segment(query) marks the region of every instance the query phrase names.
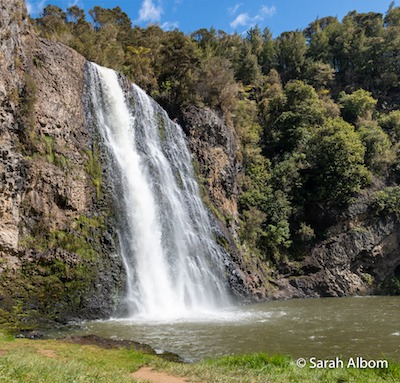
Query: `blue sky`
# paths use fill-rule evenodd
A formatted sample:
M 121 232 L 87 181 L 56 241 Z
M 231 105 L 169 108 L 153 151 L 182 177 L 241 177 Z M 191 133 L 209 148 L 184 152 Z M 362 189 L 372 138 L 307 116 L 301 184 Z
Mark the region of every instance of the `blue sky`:
M 27 0 L 28 10 L 33 17 L 38 16 L 45 5 L 50 4 L 57 5 L 64 9 L 69 6 L 76 4 L 87 11 L 97 4 L 105 8 L 112 8 L 118 6 L 129 15 L 134 25 L 145 27 L 148 23 L 158 23 L 164 30 L 177 28 L 187 33 L 193 32 L 202 27 L 221 29 L 229 33 L 236 32 L 243 33 L 256 24 L 263 28 L 267 25 L 275 37 L 282 32 L 290 30 L 303 29 L 312 21 L 318 17 L 331 16 L 337 16 L 340 20 L 350 11 L 367 12 L 371 11 L 385 13 L 389 6 L 391 0 L 256 0 L 128 0 L 124 1 L 120 0 Z

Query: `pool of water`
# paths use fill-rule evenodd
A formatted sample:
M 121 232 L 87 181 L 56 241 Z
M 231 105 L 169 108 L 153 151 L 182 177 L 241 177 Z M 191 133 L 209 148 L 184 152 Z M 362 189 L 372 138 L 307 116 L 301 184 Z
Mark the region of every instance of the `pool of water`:
M 154 348 L 174 352 L 189 360 L 195 361 L 210 357 L 235 354 L 261 352 L 286 354 L 295 357 L 316 357 L 321 359 L 339 357 L 346 358 L 360 356 L 371 359 L 386 357 L 400 361 L 400 297 L 353 297 L 349 298 L 303 299 L 299 300 L 279 301 L 222 309 L 218 312 L 208 313 L 195 313 L 192 317 L 164 321 L 150 320 L 145 318 L 121 319 L 113 319 L 106 321 L 85 322 L 72 327 L 67 333 L 76 335 L 95 334 L 106 338 L 136 340 L 150 345 Z M 50 335 L 53 336 L 66 336 L 65 332 Z

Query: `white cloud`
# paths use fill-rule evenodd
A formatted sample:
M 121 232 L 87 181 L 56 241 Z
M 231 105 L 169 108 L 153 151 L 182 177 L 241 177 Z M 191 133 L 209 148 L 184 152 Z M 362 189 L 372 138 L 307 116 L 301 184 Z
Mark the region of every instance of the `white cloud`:
M 256 23 L 264 21 L 268 17 L 272 17 L 276 12 L 276 7 L 274 6 L 270 7 L 263 5 L 255 16 L 250 16 L 248 12 L 240 13 L 230 24 L 230 26 L 235 29 L 240 26 L 249 27 L 255 25 Z M 238 8 L 236 5 L 232 10 L 236 12 Z M 231 14 L 231 9 L 228 10 L 232 16 L 233 12 Z
M 164 30 L 173 30 L 179 27 L 179 23 L 176 21 L 174 22 L 165 22 L 159 26 Z
M 229 14 L 232 15 L 236 14 L 236 13 L 238 10 L 242 5 L 242 3 L 239 3 L 233 6 L 234 7 L 229 7 L 228 10 Z
M 27 0 L 26 3 L 28 14 L 30 14 L 32 16 L 37 16 L 43 11 L 46 1 L 46 0 L 31 1 Z
M 142 6 L 141 7 L 139 11 L 139 21 L 148 21 L 155 22 L 159 21 L 163 12 L 163 10 L 161 6 L 156 6 L 153 2 L 152 0 L 143 0 Z
M 240 13 L 230 24 L 230 25 L 232 28 L 236 28 L 239 26 L 246 26 L 250 24 L 252 19 L 249 15 L 248 13 Z
M 276 12 L 276 7 L 274 6 L 269 7 L 267 6 L 262 6 L 260 13 L 262 16 L 263 17 L 272 17 Z

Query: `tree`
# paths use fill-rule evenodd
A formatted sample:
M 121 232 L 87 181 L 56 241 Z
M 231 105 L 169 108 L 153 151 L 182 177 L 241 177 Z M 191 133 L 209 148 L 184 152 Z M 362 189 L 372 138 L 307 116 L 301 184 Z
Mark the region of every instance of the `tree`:
M 330 64 L 325 63 L 321 61 L 315 61 L 307 60 L 306 62 L 304 74 L 304 79 L 315 88 L 318 90 L 327 89 L 334 79 L 334 70 Z
M 152 64 L 151 57 L 151 49 L 142 46 L 136 47 L 128 46 L 126 49 L 125 58 L 125 62 L 123 68 L 123 72 L 126 76 L 149 93 L 157 89 L 157 81 Z
M 317 130 L 309 142 L 309 150 L 307 154 L 307 159 L 310 165 L 310 169 L 308 170 L 307 189 L 312 200 L 332 206 L 342 205 L 348 203 L 352 197 L 364 187 L 370 181 L 370 174 L 364 164 L 365 149 L 360 139 L 359 135 L 355 132 L 354 127 L 339 118 L 327 120 L 322 128 Z
M 67 14 L 60 8 L 56 6 L 51 5 L 47 5 L 44 9 L 41 18 L 36 19 L 36 23 L 40 28 L 43 36 L 49 39 L 58 39 L 63 42 L 67 42 L 69 35 L 66 39 L 65 35 L 68 34 L 67 19 Z
M 392 142 L 392 143 L 396 143 L 400 141 L 400 110 L 396 110 L 382 116 L 381 117 L 378 122 L 379 124 L 382 128 L 389 136 Z
M 307 48 L 306 43 L 306 39 L 302 32 L 298 31 L 293 32 L 284 32 L 278 37 L 276 42 L 277 52 L 277 57 L 278 69 L 281 73 L 282 78 L 284 82 L 288 81 L 290 79 L 295 79 L 299 78 L 304 66 Z
M 86 19 L 84 10 L 80 8 L 76 5 L 75 5 L 68 8 L 67 9 L 67 18 L 70 23 L 78 24 L 79 23 L 86 22 Z
M 247 33 L 246 39 L 249 43 L 251 47 L 251 51 L 257 58 L 259 63 L 261 64 L 261 58 L 263 47 L 263 36 L 261 31 L 257 24 L 256 26 L 250 28 Z
M 241 45 L 238 60 L 236 64 L 236 78 L 244 84 L 247 85 L 254 83 L 256 79 L 260 76 L 261 72 L 258 62 L 257 56 L 252 53 L 252 47 L 248 41 L 244 40 Z
M 304 33 L 309 42 L 310 43 L 313 37 L 318 34 L 324 31 L 329 26 L 334 23 L 337 25 L 338 21 L 336 17 L 328 16 L 329 17 L 318 18 L 314 21 L 309 24 L 308 26 L 304 31 Z
M 313 129 L 317 126 L 323 124 L 327 112 L 323 101 L 319 99 L 318 95 L 313 87 L 299 80 L 287 82 L 283 94 L 277 93 L 267 104 L 267 109 L 264 114 L 265 118 L 264 123 L 264 150 L 266 155 L 271 158 L 277 157 L 279 159 L 286 153 L 291 153 L 307 143 Z
M 383 14 L 374 12 L 363 13 L 359 13 L 353 12 L 348 15 L 354 18 L 355 22 L 360 29 L 364 30 L 366 37 L 373 37 L 380 36 L 382 32 L 383 28 Z
M 199 72 L 201 60 L 201 56 L 196 43 L 181 32 L 177 31 L 165 32 L 157 61 L 156 72 L 158 75 L 158 80 L 161 93 L 158 99 L 164 106 L 169 107 L 174 115 L 178 114 L 181 107 L 195 101 L 196 95 L 193 91 L 195 83 Z
M 217 33 L 215 29 L 213 27 L 208 30 L 206 28 L 202 28 L 198 30 L 191 34 L 192 39 L 196 41 L 200 47 L 204 50 L 215 50 L 218 43 Z
M 328 64 L 333 64 L 332 57 L 331 48 L 334 42 L 334 37 L 332 32 L 338 27 L 339 23 L 336 17 L 325 17 L 321 19 L 318 19 L 311 23 L 309 25 L 304 31 L 308 43 L 308 47 L 307 56 L 314 60 L 318 60 Z
M 367 167 L 375 173 L 383 173 L 394 160 L 391 150 L 391 145 L 389 137 L 375 121 L 366 121 L 359 127 L 357 131 L 365 148 L 365 159 L 364 161 Z
M 276 46 L 275 42 L 272 37 L 272 34 L 268 28 L 266 27 L 263 32 L 263 44 L 261 54 L 261 63 L 259 60 L 260 66 L 261 64 L 262 73 L 266 75 L 276 66 Z
M 396 2 L 392 1 L 389 6 L 388 10 L 384 18 L 384 26 L 387 27 L 400 27 L 400 7 L 395 8 L 395 3 Z
M 65 12 L 60 8 L 57 6 L 52 5 L 48 5 L 43 9 L 42 16 L 42 17 L 46 18 L 47 17 L 52 17 L 61 21 L 66 22 L 67 20 L 67 16 Z
M 103 8 L 99 6 L 95 6 L 93 9 L 89 10 L 89 14 L 93 19 L 95 28 L 100 29 L 108 24 L 113 24 L 113 25 L 128 29 L 131 28 L 131 22 L 129 16 L 121 10 L 122 9 L 118 6 L 112 9 Z
M 200 71 L 199 80 L 196 85 L 195 88 L 202 100 L 209 107 L 221 110 L 225 116 L 228 116 L 236 106 L 239 87 L 235 80 L 234 73 L 230 62 L 226 59 L 216 56 L 204 62 Z
M 86 19 L 84 10 L 75 5 L 71 7 L 67 8 L 67 12 L 68 26 L 73 36 L 69 43 L 69 45 L 87 58 L 94 58 L 97 53 L 95 52 L 96 48 L 94 45 L 95 41 L 95 32 L 93 26 Z
M 373 98 L 371 92 L 366 91 L 362 89 L 360 89 L 350 94 L 343 93 L 342 91 L 339 95 L 339 102 L 342 108 L 342 115 L 345 120 L 350 123 L 355 124 L 360 119 L 371 119 L 372 115 L 376 108 L 377 100 Z

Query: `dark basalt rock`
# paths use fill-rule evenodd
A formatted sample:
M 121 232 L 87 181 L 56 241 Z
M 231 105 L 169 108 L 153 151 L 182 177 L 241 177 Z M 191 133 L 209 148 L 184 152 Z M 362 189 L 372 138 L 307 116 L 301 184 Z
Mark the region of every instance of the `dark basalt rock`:
M 400 223 L 395 215 L 376 214 L 370 210 L 371 198 L 367 193 L 361 196 L 342 213 L 336 224 L 328 229 L 331 234 L 327 239 L 316 244 L 302 262 L 301 275 L 291 276 L 287 279 L 283 278 L 279 279 L 279 290 L 276 294 L 278 298 L 307 297 L 338 297 L 356 295 L 391 293 L 390 289 L 383 287 L 385 280 L 396 277 L 396 271 L 400 266 Z

